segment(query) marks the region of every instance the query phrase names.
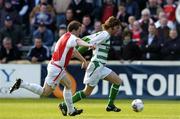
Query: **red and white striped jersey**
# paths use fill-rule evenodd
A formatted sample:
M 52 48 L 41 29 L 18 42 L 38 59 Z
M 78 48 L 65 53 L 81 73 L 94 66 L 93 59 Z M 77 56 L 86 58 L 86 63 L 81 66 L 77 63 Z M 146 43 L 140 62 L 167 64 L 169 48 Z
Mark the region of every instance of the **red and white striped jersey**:
M 77 41 L 76 43 L 77 37 L 69 32 L 66 33 L 60 38 L 56 44 L 54 53 L 53 53 L 52 57 L 52 61 L 56 64 L 62 67 L 66 67 L 69 63 L 70 60 L 72 56 L 73 51 L 75 46 L 77 46 Z

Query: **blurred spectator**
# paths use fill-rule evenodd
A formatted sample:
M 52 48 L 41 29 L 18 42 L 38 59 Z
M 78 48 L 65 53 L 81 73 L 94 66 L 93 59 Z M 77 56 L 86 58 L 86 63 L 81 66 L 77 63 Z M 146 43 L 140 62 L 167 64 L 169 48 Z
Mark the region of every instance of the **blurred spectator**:
M 81 30 L 80 38 L 84 38 L 82 37 L 86 36 L 91 34 L 89 33 L 88 32 L 85 25 L 83 24 L 82 23 Z
M 74 18 L 80 22 L 82 21 L 83 16 L 88 15 L 86 14 L 92 13 L 90 12 L 88 13 L 89 9 L 90 9 L 92 8 L 88 8 L 87 4 L 85 0 L 72 0 L 72 1 L 69 6 L 68 8 L 72 9 L 74 16 Z
M 157 35 L 157 33 L 156 28 L 154 24 L 149 24 L 148 31 L 148 35 L 145 36 L 143 42 L 143 43 L 141 47 L 143 54 L 142 59 L 145 60 L 159 60 L 161 59 L 160 54 L 160 47 L 161 49 Z
M 143 31 L 138 21 L 136 21 L 133 23 L 132 34 L 132 39 L 135 43 L 136 41 L 136 44 L 140 47 L 142 43 L 142 39 L 144 35 Z
M 122 43 L 123 45 L 122 38 L 122 33 L 121 35 L 122 29 L 122 24 L 118 31 L 115 35 L 110 37 L 110 49 L 108 55 L 108 60 L 119 60 L 120 58 L 119 53 L 121 49 Z
M 65 17 L 66 21 L 65 22 L 66 26 L 72 21 L 74 20 L 74 14 L 72 9 L 68 8 L 66 11 L 65 15 L 67 15 Z M 64 24 L 64 23 L 63 22 L 63 24 Z
M 11 2 L 13 6 L 17 11 L 22 18 L 24 16 L 27 15 L 29 7 L 29 5 L 28 0 L 11 0 Z
M 113 0 L 104 0 L 104 2 L 102 8 L 102 15 L 101 20 L 103 24 L 110 16 L 115 16 L 117 13 L 117 8 L 115 4 L 114 2 L 113 4 Z
M 102 26 L 101 21 L 95 21 L 94 23 L 94 27 L 92 32 L 90 33 L 92 34 L 96 33 L 102 30 Z
M 161 50 L 162 56 L 164 60 L 180 60 L 180 38 L 179 40 L 178 35 L 176 29 L 172 29 L 171 31 L 170 29 L 169 37 L 170 37 L 165 43 Z
M 95 15 L 95 16 L 99 14 L 96 14 L 94 13 L 96 13 L 95 8 L 93 5 L 93 0 L 85 0 L 86 2 L 86 7 L 87 11 L 86 9 L 87 14 L 85 15 L 88 15 L 92 18 L 94 18 L 94 14 Z
M 159 5 L 162 9 L 165 3 L 165 0 L 157 0 L 158 5 Z
M 71 1 L 72 0 L 53 0 L 53 6 L 55 10 L 56 14 L 56 25 L 57 27 L 62 24 L 65 24 L 66 19 L 65 16 L 66 11 Z
M 175 5 L 178 0 L 0 0 L 0 45 L 2 45 L 2 42 L 5 37 L 9 37 L 12 39 L 11 43 L 18 48 L 22 48 L 22 45 L 26 43 L 27 40 L 31 39 L 28 32 L 27 36 L 23 35 L 29 30 L 30 20 L 32 24 L 37 24 L 33 29 L 32 36 L 33 34 L 33 38 L 40 37 L 42 38 L 42 42 L 47 46 L 51 46 L 56 43 L 55 41 L 66 32 L 66 26 L 73 20 L 78 20 L 83 23 L 81 37 L 94 33 L 96 33 L 102 30 L 101 24 L 110 16 L 116 16 L 116 18 L 120 19 L 122 23 L 122 29 L 129 30 L 132 32 L 131 40 L 130 45 L 123 44 L 123 48 L 129 52 L 128 47 L 135 45 L 142 49 L 143 53 L 143 59 L 148 60 L 156 60 L 163 59 L 158 55 L 161 55 L 159 52 L 161 51 L 162 55 L 166 55 L 168 56 L 162 58 L 167 59 L 176 59 L 175 55 L 179 55 L 176 50 L 172 52 L 168 50 L 170 49 L 180 47 L 177 43 L 180 43 L 179 40 L 173 40 L 172 35 L 168 34 L 176 34 L 169 32 L 175 29 L 178 35 L 180 32 L 180 24 L 176 20 L 175 15 L 176 5 Z M 129 40 L 122 40 L 122 36 L 121 29 L 117 35 L 111 38 L 110 60 L 118 59 L 120 58 L 119 54 L 118 54 L 121 48 L 122 44 Z M 165 44 L 169 49 L 162 51 L 161 48 L 165 49 Z M 152 25 L 154 20 L 156 28 Z M 86 57 L 87 59 L 90 57 Z
M 11 0 L 12 2 L 13 7 L 16 9 L 19 15 L 22 22 L 23 29 L 26 34 L 29 34 L 30 30 L 29 32 L 29 19 L 28 21 L 29 17 L 29 14 L 31 10 L 30 7 L 30 2 L 31 4 L 30 0 Z
M 34 45 L 30 50 L 28 54 L 28 61 L 29 59 L 32 63 L 36 63 L 41 62 L 47 60 L 48 60 L 49 56 L 49 50 L 47 46 L 43 45 L 42 40 L 40 37 L 36 37 L 35 39 L 34 37 Z
M 19 17 L 17 10 L 16 12 L 16 8 L 15 10 L 12 5 L 11 0 L 5 0 L 4 7 L 0 12 L 0 27 L 1 29 L 4 25 L 4 22 L 7 15 L 11 16 L 12 19 L 15 24 L 21 24 L 21 22 L 20 15 Z
M 49 0 L 31 0 L 32 2 L 31 1 L 32 7 L 38 6 L 40 3 L 46 3 L 50 4 Z
M 110 46 L 110 49 L 108 53 L 108 60 L 119 60 L 120 59 L 119 52 L 118 53 L 119 49 L 119 47 L 117 51 L 117 49 L 114 49 L 117 47 Z M 111 39 L 113 39 L 112 37 Z
M 131 16 L 135 16 L 135 17 L 137 20 L 140 16 L 140 10 L 138 5 L 136 1 L 132 0 L 121 0 L 121 4 L 125 4 L 126 10 L 127 13 Z
M 4 0 L 0 0 L 0 13 L 4 7 Z
M 162 46 L 163 46 L 165 41 L 169 38 L 169 33 L 170 29 L 167 25 L 168 21 L 167 17 L 162 17 L 160 20 L 160 25 L 157 29 L 158 33 L 158 38 L 160 41 Z
M 140 60 L 142 56 L 140 55 L 142 55 L 141 51 L 139 47 L 136 43 L 136 42 L 133 41 L 131 35 L 132 37 L 132 32 L 128 30 L 125 30 L 122 35 L 123 37 L 123 43 L 120 54 L 122 60 L 132 60 L 130 61 L 136 60 Z
M 141 15 L 141 20 L 140 18 L 139 22 L 143 31 L 147 36 L 148 33 L 148 25 L 153 23 L 153 21 L 150 17 L 150 13 L 149 9 L 145 8 L 147 9 L 142 10 Z
M 163 9 L 166 14 L 168 18 L 168 20 L 170 20 L 174 22 L 176 20 L 175 16 L 176 6 L 174 3 L 174 0 L 166 0 L 167 4 L 165 5 Z
M 133 28 L 133 25 L 136 20 L 137 19 L 133 16 L 129 16 L 128 20 L 128 24 L 127 28 L 130 30 L 134 29 Z
M 159 28 L 161 26 L 160 21 L 160 19 L 164 18 L 163 17 L 167 18 L 166 14 L 162 11 L 163 12 L 160 12 L 158 17 L 158 21 L 156 22 L 155 23 L 156 28 Z M 167 26 L 171 29 L 175 29 L 175 25 L 172 21 L 168 20 L 167 22 Z
M 65 24 L 61 24 L 59 27 L 58 35 L 58 39 L 57 40 L 63 35 L 67 32 L 67 26 Z
M 0 41 L 1 41 L 0 43 L 2 43 L 2 40 L 6 37 L 10 37 L 12 40 L 13 45 L 15 45 L 19 48 L 23 47 L 22 46 L 22 42 L 24 37 L 24 35 L 22 31 L 21 27 L 17 26 L 13 24 L 13 20 L 11 16 L 7 15 L 5 18 L 4 25 L 5 26 L 0 29 Z
M 119 50 L 120 50 L 120 46 L 122 45 L 122 25 L 113 37 L 112 35 L 110 38 L 110 47 L 112 47 L 116 50 L 114 51 Z M 117 49 L 117 47 L 118 47 L 118 48 Z
M 67 26 L 65 24 L 61 24 L 58 28 L 58 29 L 55 35 L 55 44 L 57 40 L 58 42 L 58 40 L 63 34 L 67 32 L 66 28 L 67 30 Z
M 101 20 L 101 10 L 102 2 L 104 1 L 100 0 L 86 0 L 86 1 L 88 8 L 92 8 L 88 10 L 88 13 L 91 13 L 89 14 L 91 17 L 92 18 L 95 20 Z
M 40 6 L 40 11 L 36 13 L 33 19 L 31 19 L 32 21 L 31 20 L 31 25 L 35 25 L 34 24 L 36 25 L 42 22 L 47 26 L 50 26 L 52 24 L 53 20 L 53 18 L 49 12 L 47 12 L 47 4 L 46 3 L 42 3 Z
M 13 44 L 11 38 L 7 37 L 6 36 L 3 40 L 3 43 L 1 47 L 0 45 L 0 63 L 8 63 L 9 61 L 18 60 L 20 59 L 21 54 L 17 47 L 13 46 Z
M 122 24 L 124 27 L 127 26 L 129 14 L 127 13 L 126 12 L 125 6 L 123 5 L 119 5 L 118 10 L 118 14 L 117 12 L 116 18 L 120 20 L 122 23 Z
M 53 53 L 55 48 L 56 43 L 60 37 L 66 33 L 67 31 L 67 26 L 65 24 L 61 24 L 58 29 L 58 33 L 56 33 L 55 37 L 55 41 L 52 46 L 51 49 L 51 53 Z
M 42 41 L 44 45 L 48 46 L 52 46 L 54 40 L 54 36 L 52 31 L 46 27 L 44 23 L 40 23 L 38 27 L 38 29 L 33 32 L 33 38 L 40 37 L 42 38 Z
M 148 0 L 147 8 L 149 9 L 151 18 L 155 21 L 157 21 L 158 17 L 158 15 L 162 10 L 162 8 L 158 5 L 158 1 L 156 0 Z
M 51 2 L 52 4 L 52 0 L 28 0 L 29 4 L 29 6 L 30 8 L 29 7 L 30 11 L 34 10 L 32 9 L 42 3 L 46 3 L 50 5 L 52 5 Z
M 92 34 L 91 33 L 93 29 L 93 28 L 90 16 L 89 15 L 85 15 L 84 17 L 83 15 L 82 24 L 85 25 L 86 29 L 85 33 L 86 31 L 88 34 Z
M 41 12 L 42 11 L 46 11 L 48 15 L 49 13 L 51 17 L 54 18 L 55 17 L 55 13 L 53 8 L 49 3 L 48 5 L 47 0 L 41 0 L 40 4 L 34 7 L 29 16 L 30 23 L 34 23 L 32 22 L 35 17 L 36 14 Z M 47 8 L 43 7 L 43 8 L 41 6 L 42 4 L 47 6 L 45 7 Z M 44 9 L 47 9 L 45 10 L 41 10 Z

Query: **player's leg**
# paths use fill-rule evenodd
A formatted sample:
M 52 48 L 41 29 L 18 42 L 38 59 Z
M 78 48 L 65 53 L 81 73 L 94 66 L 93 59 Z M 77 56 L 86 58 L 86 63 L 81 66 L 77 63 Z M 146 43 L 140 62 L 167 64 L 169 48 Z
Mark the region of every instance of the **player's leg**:
M 117 94 L 118 96 L 119 90 L 119 88 L 122 83 L 122 81 L 116 73 L 112 71 L 111 73 L 104 78 L 104 80 L 106 80 L 112 83 L 110 91 L 108 105 L 106 109 L 108 111 L 113 111 L 118 112 L 122 110 L 118 108 L 114 105 L 114 99 L 115 101 Z
M 74 107 L 72 99 L 71 83 L 71 82 L 65 75 L 62 80 L 61 78 L 60 84 L 61 82 L 62 86 L 63 84 L 64 86 L 63 94 L 65 102 L 65 106 L 63 105 L 59 105 L 60 110 L 61 110 L 63 115 L 65 116 L 67 115 L 67 111 L 68 112 L 70 116 L 74 116 L 79 114 L 82 113 L 83 110 L 81 109 L 82 110 L 78 110 L 75 108 Z
M 100 76 L 100 74 L 99 76 L 102 67 L 103 66 L 98 63 L 99 62 L 93 61 L 92 63 L 91 61 L 86 70 L 86 72 L 84 78 L 84 79 L 83 83 L 86 84 L 85 88 L 83 88 L 85 89 L 77 92 L 76 93 L 73 97 L 73 102 L 77 102 L 82 99 L 85 98 L 90 95 L 94 88 L 97 84 L 99 82 Z
M 44 85 L 44 87 L 43 87 L 38 84 L 25 82 L 21 79 L 17 79 L 16 83 L 14 84 L 10 91 L 10 93 L 11 93 L 16 90 L 20 88 L 23 88 L 28 90 L 39 95 L 43 96 L 47 96 L 52 93 L 53 89 L 52 90 L 51 86 L 49 86 L 46 82 Z
M 76 92 L 74 96 L 73 97 L 73 103 L 75 103 L 81 100 L 82 99 L 87 97 L 88 95 L 89 97 L 92 92 L 94 88 L 94 87 L 87 84 L 83 90 Z
M 85 89 L 80 91 L 76 92 L 72 98 L 73 103 L 75 103 L 81 100 L 82 99 L 83 99 L 90 95 L 94 88 L 95 87 L 93 87 L 86 85 Z M 67 107 L 65 102 L 61 102 L 63 103 L 59 104 L 59 107 L 63 115 L 66 116 L 67 114 Z
M 79 91 L 75 93 L 75 95 L 73 97 L 73 103 L 77 102 L 84 98 L 85 98 L 90 95 L 94 88 L 97 84 L 98 83 L 101 76 L 100 74 L 101 70 L 103 67 L 104 66 L 99 63 L 95 61 L 94 62 L 90 62 L 90 63 L 87 68 L 86 71 L 84 78 L 84 82 L 83 83 L 87 85 L 85 86 L 84 90 Z
M 76 93 L 73 97 L 73 102 L 77 102 L 82 99 L 88 97 L 86 96 L 90 96 L 94 88 L 98 83 L 101 78 L 100 72 L 101 74 L 101 69 L 103 68 L 103 64 L 102 66 L 99 62 L 93 61 L 94 62 L 90 62 L 90 64 L 89 64 L 85 74 L 83 83 L 86 84 L 85 88 L 83 88 L 85 89 L 77 92 Z
M 33 83 L 29 83 L 22 80 L 23 79 L 18 79 L 11 89 L 10 92 L 11 93 L 15 90 L 20 89 L 18 88 L 23 88 L 35 93 L 39 95 L 46 96 L 47 96 L 52 93 L 53 90 L 57 84 L 58 80 L 63 72 L 64 70 L 54 66 L 55 65 L 48 64 L 48 68 L 47 66 L 48 73 L 45 79 L 45 82 L 43 87 L 38 84 Z
M 99 66 L 101 65 L 95 65 L 93 64 L 95 63 L 91 62 L 86 70 L 86 72 L 84 78 L 84 84 L 86 84 L 86 85 L 84 89 L 84 90 L 79 91 L 75 93 L 73 97 L 72 96 L 73 103 L 77 102 L 84 98 L 85 98 L 90 95 L 94 88 L 97 84 L 99 80 L 100 79 L 98 74 L 99 74 L 98 72 L 100 71 L 100 67 Z M 65 108 L 66 106 L 65 102 L 62 102 L 59 106 L 59 107 L 63 107 Z

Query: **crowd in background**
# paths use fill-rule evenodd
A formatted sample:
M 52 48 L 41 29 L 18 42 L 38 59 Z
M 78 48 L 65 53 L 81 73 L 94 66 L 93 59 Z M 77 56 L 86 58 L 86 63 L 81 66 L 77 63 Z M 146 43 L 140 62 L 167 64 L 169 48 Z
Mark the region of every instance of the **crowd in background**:
M 180 60 L 180 41 L 179 37 L 180 31 L 180 25 L 176 20 L 175 12 L 178 4 L 178 0 L 0 0 L 0 63 L 7 63 L 14 60 L 28 60 L 33 63 L 41 62 L 50 59 L 56 42 L 66 31 L 67 26 L 72 20 L 76 20 L 82 23 L 82 32 L 80 36 L 81 38 L 88 35 L 98 32 L 102 30 L 101 26 L 110 16 L 114 16 L 121 21 L 121 27 L 116 35 L 111 37 L 111 45 L 109 55 L 109 60 Z M 91 50 L 84 55 L 86 59 L 90 59 Z

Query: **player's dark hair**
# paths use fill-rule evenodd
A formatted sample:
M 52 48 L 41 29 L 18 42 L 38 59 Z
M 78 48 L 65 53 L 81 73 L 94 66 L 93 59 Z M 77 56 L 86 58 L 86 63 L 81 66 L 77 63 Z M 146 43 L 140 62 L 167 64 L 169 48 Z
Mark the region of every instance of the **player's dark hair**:
M 121 24 L 120 20 L 115 18 L 116 17 L 112 16 L 108 18 L 103 25 L 103 28 L 106 30 L 110 28 L 112 28 L 116 26 L 120 26 Z
M 80 28 L 82 24 L 80 22 L 73 20 L 75 21 L 73 21 L 68 24 L 67 31 L 72 32 L 74 30 L 78 30 L 79 28 L 79 26 Z

